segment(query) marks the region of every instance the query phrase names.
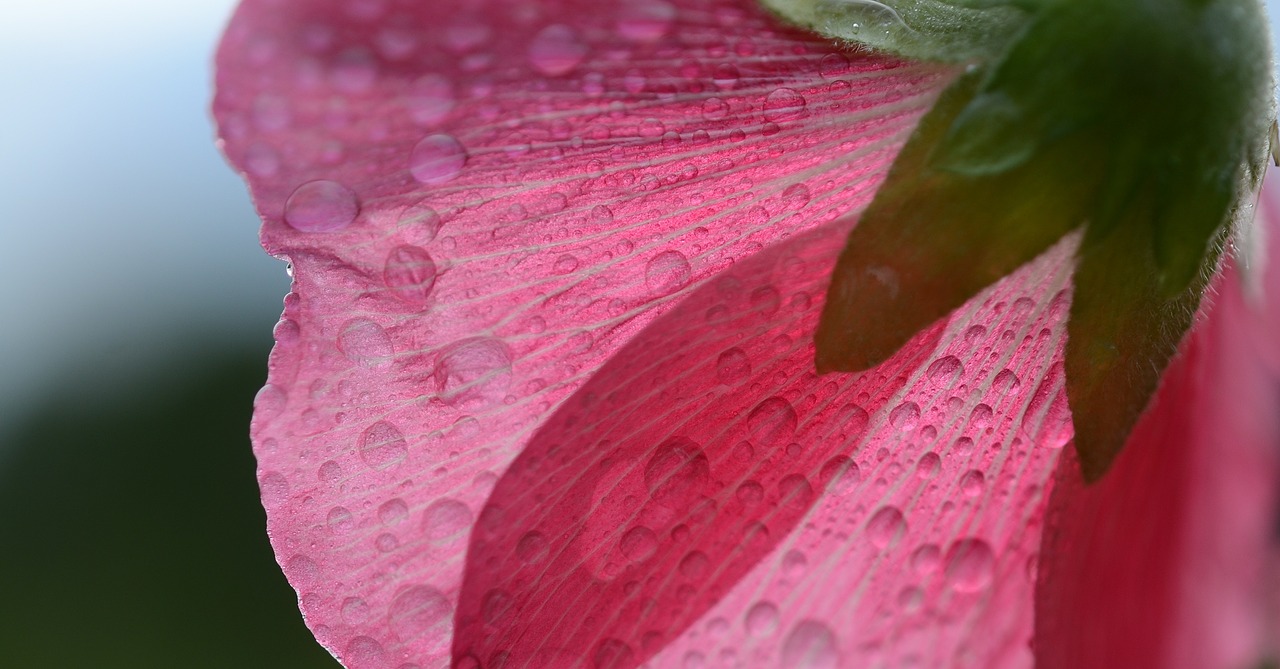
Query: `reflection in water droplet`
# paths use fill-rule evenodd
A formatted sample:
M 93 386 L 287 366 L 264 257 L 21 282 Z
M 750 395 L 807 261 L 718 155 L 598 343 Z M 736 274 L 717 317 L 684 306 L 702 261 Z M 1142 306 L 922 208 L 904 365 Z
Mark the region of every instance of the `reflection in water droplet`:
M 958 592 L 974 592 L 985 588 L 992 580 L 994 569 L 994 555 L 990 546 L 983 539 L 967 538 L 955 542 L 948 551 L 945 562 L 945 575 L 948 584 Z
M 461 171 L 467 160 L 468 156 L 464 148 L 453 136 L 446 134 L 436 134 L 425 137 L 414 146 L 409 157 L 409 170 L 414 179 L 423 184 L 430 185 L 437 185 L 453 180 Z
M 691 267 L 685 256 L 678 251 L 670 250 L 656 255 L 649 260 L 646 266 L 645 275 L 646 285 L 655 297 L 659 297 L 671 294 L 687 286 L 691 279 Z
M 810 619 L 805 619 L 796 624 L 788 634 L 784 642 L 780 656 L 780 669 L 837 669 L 840 665 L 840 655 L 837 648 L 835 636 L 826 624 Z
M 360 209 L 359 202 L 354 192 L 337 182 L 326 180 L 317 180 L 305 183 L 295 189 L 286 202 L 284 209 L 284 221 L 295 229 L 304 232 L 332 232 L 348 227 L 355 219 Z
M 585 57 L 589 48 L 582 43 L 574 30 L 568 26 L 557 24 L 546 27 L 535 36 L 529 46 L 528 55 L 531 65 L 541 73 L 548 76 L 557 76 L 565 74 L 574 69 Z

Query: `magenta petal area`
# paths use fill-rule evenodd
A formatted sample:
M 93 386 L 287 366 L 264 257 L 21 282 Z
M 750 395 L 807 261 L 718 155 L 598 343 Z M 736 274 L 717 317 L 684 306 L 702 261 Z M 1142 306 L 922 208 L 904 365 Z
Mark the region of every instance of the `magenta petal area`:
M 554 413 L 498 482 L 472 533 L 454 640 L 454 666 L 523 669 L 737 666 L 758 667 L 968 666 L 1027 667 L 1032 579 L 1027 567 L 1038 544 L 1044 485 L 1069 432 L 1061 396 L 1060 348 L 1069 242 L 977 298 L 951 321 L 923 332 L 887 364 L 861 375 L 813 373 L 813 335 L 829 273 L 848 231 L 842 222 L 780 243 L 722 273 L 639 334 Z
M 1280 613 L 1280 555 L 1276 541 L 1277 511 L 1280 507 L 1280 360 L 1280 272 L 1279 201 L 1274 170 L 1259 208 L 1257 221 L 1270 248 L 1259 248 L 1249 273 L 1231 266 L 1217 279 L 1215 294 L 1164 379 L 1154 402 L 1110 473 L 1094 486 L 1083 486 L 1073 458 L 1063 458 L 1050 501 L 1036 596 L 1036 658 L 1040 668 L 1125 667 L 1132 669 L 1225 669 L 1264 666 L 1263 661 L 1276 658 L 1275 637 Z

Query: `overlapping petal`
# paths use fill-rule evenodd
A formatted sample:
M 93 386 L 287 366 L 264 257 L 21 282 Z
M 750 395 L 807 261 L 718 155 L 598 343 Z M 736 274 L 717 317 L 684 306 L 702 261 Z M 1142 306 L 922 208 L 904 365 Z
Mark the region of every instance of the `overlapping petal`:
M 217 117 L 226 154 L 245 173 L 263 219 L 263 243 L 293 265 L 294 285 L 278 327 L 268 383 L 257 399 L 253 433 L 272 542 L 317 638 L 353 668 L 412 660 L 426 667 L 444 664 L 470 526 L 497 479 L 545 418 L 638 331 L 712 276 L 788 236 L 812 230 L 865 204 L 900 142 L 949 75 L 940 70 L 842 53 L 820 39 L 789 29 L 746 2 L 421 2 L 248 0 L 234 16 L 218 55 Z

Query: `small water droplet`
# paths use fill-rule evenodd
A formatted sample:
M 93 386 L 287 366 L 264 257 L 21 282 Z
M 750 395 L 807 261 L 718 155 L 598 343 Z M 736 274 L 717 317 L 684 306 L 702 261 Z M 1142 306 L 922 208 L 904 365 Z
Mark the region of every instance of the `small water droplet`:
M 428 252 L 415 246 L 402 245 L 394 248 L 389 254 L 385 262 L 383 274 L 384 282 L 394 295 L 405 302 L 420 309 L 425 307 L 431 291 L 435 284 L 437 273 L 436 264 Z
M 941 459 L 936 453 L 930 452 L 921 456 L 920 460 L 918 461 L 916 470 L 917 476 L 924 479 L 928 479 L 932 478 L 938 474 L 941 468 Z
M 764 494 L 762 485 L 756 481 L 752 480 L 748 480 L 739 485 L 735 493 L 738 500 L 744 504 L 749 506 L 757 504 L 763 500 Z
M 360 210 L 359 201 L 354 192 L 337 182 L 326 180 L 314 180 L 303 184 L 293 191 L 286 202 L 284 209 L 284 219 L 291 227 L 302 232 L 331 232 L 346 228 L 354 221 Z
M 702 105 L 702 114 L 705 119 L 714 121 L 725 118 L 729 112 L 729 105 L 721 99 L 712 97 L 705 100 Z
M 379 642 L 368 636 L 356 636 L 348 644 L 345 651 L 342 655 L 343 664 L 352 669 L 386 669 L 387 661 L 385 650 Z
M 349 360 L 364 367 L 380 367 L 390 362 L 393 351 L 393 345 L 390 337 L 382 327 L 369 319 L 355 318 L 344 323 L 338 336 L 337 343 L 338 347 Z
M 536 564 L 544 560 L 549 552 L 549 543 L 545 535 L 536 531 L 531 531 L 524 534 L 516 544 L 516 555 L 523 562 L 527 564 Z
M 646 265 L 645 276 L 646 284 L 653 296 L 659 297 L 671 294 L 687 286 L 691 280 L 692 272 L 689 262 L 681 252 L 674 250 L 670 250 L 658 254 L 651 258 Z
M 706 553 L 694 550 L 687 554 L 681 561 L 678 568 L 682 576 L 691 580 L 699 580 L 706 576 L 710 566 L 710 560 Z
M 716 367 L 717 378 L 723 385 L 737 385 L 749 379 L 752 370 L 749 358 L 742 349 L 735 347 L 722 352 L 717 360 Z
M 377 512 L 379 522 L 385 526 L 390 527 L 394 527 L 404 520 L 408 514 L 408 508 L 406 503 L 401 498 L 393 498 L 380 506 Z
M 941 561 L 941 549 L 935 544 L 925 544 L 918 547 L 913 553 L 910 560 L 911 567 L 917 574 L 923 577 L 931 573 L 937 569 Z
M 767 448 L 778 448 L 791 440 L 795 433 L 798 421 L 796 413 L 790 402 L 781 397 L 775 396 L 764 400 L 750 411 L 746 420 L 746 428 L 751 440 L 757 447 Z
M 889 421 L 892 426 L 897 429 L 903 431 L 909 431 L 913 430 L 918 426 L 920 417 L 920 410 L 918 405 L 914 402 L 909 401 L 898 405 L 890 412 Z
M 791 630 L 784 641 L 780 656 L 780 669 L 837 669 L 840 664 L 840 655 L 837 648 L 835 636 L 826 624 L 812 619 L 806 619 L 798 622 Z
M 557 258 L 553 265 L 553 273 L 560 275 L 567 275 L 577 270 L 579 263 L 578 259 L 574 256 L 569 254 L 564 254 Z
M 435 239 L 441 226 L 440 216 L 434 208 L 427 204 L 425 200 L 421 200 L 406 208 L 401 214 L 397 222 L 398 229 L 408 240 L 418 245 L 427 245 Z
M 568 73 L 579 65 L 588 53 L 588 47 L 582 43 L 575 31 L 566 25 L 556 24 L 542 29 L 533 39 L 529 46 L 528 55 L 531 65 L 541 73 L 548 76 L 558 76 Z
M 982 472 L 975 470 L 970 470 L 961 477 L 960 484 L 961 491 L 966 497 L 973 498 L 979 497 L 983 491 L 985 483 L 985 478 Z
M 440 634 L 447 630 L 451 623 L 453 611 L 449 600 L 438 590 L 429 586 L 419 585 L 411 587 L 396 595 L 388 609 L 388 622 L 393 632 L 402 639 L 410 639 L 431 634 Z
M 349 532 L 355 527 L 354 518 L 351 512 L 344 507 L 338 506 L 330 510 L 327 517 L 327 525 L 333 533 L 341 535 Z
M 593 669 L 625 669 L 635 666 L 634 652 L 627 642 L 612 638 L 607 638 L 601 641 L 600 645 L 592 657 Z
M 468 158 L 467 152 L 451 134 L 434 134 L 421 139 L 411 151 L 408 164 L 411 175 L 419 182 L 426 185 L 437 185 L 453 180 L 460 173 Z
M 669 438 L 657 447 L 645 466 L 644 481 L 654 501 L 669 507 L 680 507 L 695 497 L 706 487 L 710 479 L 710 469 L 707 457 L 696 443 L 684 437 L 676 436 Z
M 811 485 L 804 476 L 797 474 L 790 474 L 779 481 L 778 486 L 780 503 L 784 505 L 803 506 L 808 504 L 813 498 L 813 490 Z
M 510 385 L 512 373 L 512 360 L 506 346 L 496 339 L 478 337 L 460 341 L 446 348 L 437 360 L 434 376 L 438 389 L 440 399 L 448 405 L 466 407 L 497 404 L 506 395 Z
M 964 372 L 963 365 L 956 356 L 948 355 L 938 359 L 929 366 L 926 373 L 930 381 L 938 387 L 948 387 L 956 382 Z
M 975 592 L 988 586 L 992 580 L 994 569 L 994 555 L 992 549 L 984 540 L 976 538 L 966 538 L 955 542 L 947 552 L 944 569 L 947 582 L 957 592 Z
M 827 461 L 823 466 L 820 472 L 820 481 L 830 492 L 840 495 L 847 494 L 853 490 L 860 479 L 860 471 L 858 465 L 846 456 L 835 456 Z
M 868 538 L 875 547 L 883 549 L 895 543 L 906 530 L 906 521 L 901 511 L 896 506 L 886 506 L 879 509 L 868 522 L 866 528 Z

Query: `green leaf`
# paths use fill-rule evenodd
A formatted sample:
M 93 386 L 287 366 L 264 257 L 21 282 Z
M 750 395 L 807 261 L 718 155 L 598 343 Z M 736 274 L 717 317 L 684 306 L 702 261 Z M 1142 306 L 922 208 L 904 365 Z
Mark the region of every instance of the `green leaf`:
M 1027 20 L 1027 8 L 1040 4 L 1037 0 L 761 0 L 764 5 L 789 21 L 829 37 L 847 41 L 877 51 L 913 59 L 949 62 L 988 60 L 1001 54 Z

